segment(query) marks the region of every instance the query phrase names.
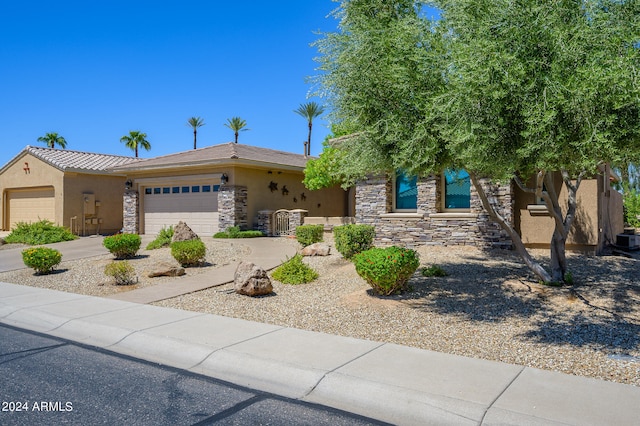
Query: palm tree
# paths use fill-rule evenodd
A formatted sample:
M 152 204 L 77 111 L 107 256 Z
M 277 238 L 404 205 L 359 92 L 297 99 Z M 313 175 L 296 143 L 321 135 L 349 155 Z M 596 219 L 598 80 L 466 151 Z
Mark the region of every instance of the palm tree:
M 43 136 L 38 138 L 37 141 L 45 143 L 50 148 L 54 148 L 57 143 L 62 149 L 66 148 L 66 142 L 65 138 L 61 136 L 54 132 L 55 133 L 47 133 Z
M 247 124 L 245 120 L 239 117 L 234 117 L 230 119 L 227 119 L 227 123 L 224 123 L 224 125 L 234 131 L 235 139 L 235 143 L 238 143 L 238 137 L 239 131 L 244 131 L 251 130 L 246 128 L 245 129 L 246 123 Z
M 196 149 L 197 145 L 197 129 L 202 126 L 206 124 L 205 123 L 203 119 L 199 117 L 192 117 L 188 120 L 187 125 L 193 128 L 194 140 L 194 145 L 193 149 Z
M 124 142 L 126 147 L 135 151 L 135 157 L 138 158 L 138 148 L 140 147 L 148 151 L 151 147 L 150 143 L 146 140 L 147 134 L 139 131 L 130 131 L 129 134 L 124 136 L 120 138 L 120 142 Z
M 298 114 L 304 118 L 308 121 L 308 139 L 306 143 L 305 151 L 305 155 L 310 155 L 310 148 L 312 128 L 313 119 L 317 117 L 324 112 L 324 107 L 320 105 L 315 102 L 310 102 L 303 104 L 301 104 L 297 110 L 293 111 Z

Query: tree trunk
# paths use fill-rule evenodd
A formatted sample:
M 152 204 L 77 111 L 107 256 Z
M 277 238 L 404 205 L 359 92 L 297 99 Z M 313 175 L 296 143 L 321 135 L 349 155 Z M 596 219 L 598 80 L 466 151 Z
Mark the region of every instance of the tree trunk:
M 481 200 L 483 207 L 489 214 L 509 235 L 516 251 L 521 257 L 527 266 L 541 281 L 546 283 L 552 281 L 552 279 L 548 272 L 535 260 L 531 256 L 524 245 L 520 236 L 509 222 L 499 214 L 494 207 L 488 200 L 487 196 L 477 177 L 473 173 L 469 173 L 473 184 Z
M 194 128 L 194 148 L 192 149 L 196 149 L 197 143 L 197 132 Z
M 309 131 L 308 132 L 308 141 L 306 151 L 306 155 L 310 156 L 311 135 L 312 131 L 312 123 L 311 120 L 308 124 Z
M 564 281 L 567 270 L 566 257 L 566 239 L 555 229 L 551 240 L 550 251 L 551 281 L 555 283 L 563 283 Z

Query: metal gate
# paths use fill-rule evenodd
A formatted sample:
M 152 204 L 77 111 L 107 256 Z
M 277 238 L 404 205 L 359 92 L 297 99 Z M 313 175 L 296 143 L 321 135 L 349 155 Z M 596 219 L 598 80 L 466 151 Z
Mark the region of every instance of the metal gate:
M 290 212 L 287 210 L 281 209 L 283 210 L 277 210 L 273 215 L 274 220 L 273 221 L 273 235 L 280 236 L 286 235 L 290 235 L 290 226 L 289 222 L 290 216 Z

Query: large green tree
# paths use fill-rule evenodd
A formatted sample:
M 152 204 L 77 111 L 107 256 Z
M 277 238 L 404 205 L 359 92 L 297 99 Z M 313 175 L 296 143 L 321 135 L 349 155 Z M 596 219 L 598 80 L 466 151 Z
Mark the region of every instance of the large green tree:
M 466 168 L 487 212 L 511 235 L 515 248 L 532 271 L 544 282 L 564 282 L 566 270 L 565 243 L 576 214 L 576 194 L 583 178 L 597 173 L 599 164 L 638 160 L 640 148 L 639 10 L 639 1 L 554 0 L 445 0 L 435 3 L 443 13 L 440 21 L 428 22 L 418 1 L 344 0 L 339 8 L 340 32 L 327 35 L 317 43 L 321 56 L 320 94 L 325 95 L 333 109 L 333 120 L 351 120 L 359 123 L 359 135 L 340 145 L 344 160 L 337 163 L 346 177 L 353 181 L 367 172 L 403 169 L 419 174 L 437 173 L 450 166 Z M 504 182 L 513 179 L 525 190 L 542 197 L 555 224 L 551 245 L 550 273 L 529 255 L 514 227 L 492 206 L 481 182 L 482 177 Z M 558 171 L 569 195 L 566 205 L 561 205 L 551 176 Z M 521 177 L 535 176 L 532 187 L 526 187 Z
M 130 131 L 128 135 L 121 137 L 120 142 L 125 143 L 125 146 L 135 152 L 135 156 L 137 159 L 140 147 L 148 151 L 152 148 L 147 138 L 147 134 L 140 131 Z
M 197 149 L 197 129 L 205 125 L 204 119 L 200 117 L 192 117 L 188 119 L 187 124 L 189 126 L 193 129 L 194 141 L 193 149 Z
M 239 143 L 238 142 L 239 131 L 246 131 L 251 129 L 246 128 L 247 124 L 245 120 L 239 117 L 231 117 L 233 118 L 227 119 L 227 123 L 224 123 L 225 126 L 231 129 L 234 133 L 235 143 Z
M 60 136 L 56 131 L 51 133 L 46 133 L 44 136 L 38 137 L 37 141 L 45 143 L 49 148 L 53 148 L 57 145 L 64 149 L 66 147 L 67 143 L 64 137 Z
M 305 147 L 305 155 L 311 155 L 311 136 L 312 132 L 313 120 L 324 112 L 324 107 L 317 103 L 312 101 L 307 103 L 301 104 L 294 112 L 299 115 L 306 119 L 308 124 L 308 138 Z

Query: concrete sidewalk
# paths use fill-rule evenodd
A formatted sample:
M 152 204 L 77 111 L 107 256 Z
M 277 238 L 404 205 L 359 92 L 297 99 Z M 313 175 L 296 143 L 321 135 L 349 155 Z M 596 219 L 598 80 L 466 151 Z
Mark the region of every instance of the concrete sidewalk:
M 252 388 L 337 408 L 396 424 L 515 425 L 637 425 L 640 417 L 640 388 L 524 367 L 433 352 L 395 345 L 330 335 L 224 317 L 4 283 L 0 283 L 0 322 L 96 346 L 127 355 L 184 369 Z

